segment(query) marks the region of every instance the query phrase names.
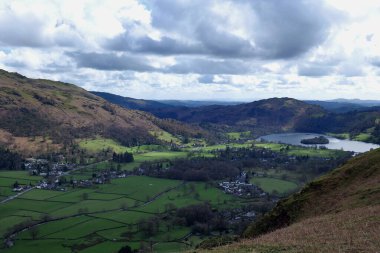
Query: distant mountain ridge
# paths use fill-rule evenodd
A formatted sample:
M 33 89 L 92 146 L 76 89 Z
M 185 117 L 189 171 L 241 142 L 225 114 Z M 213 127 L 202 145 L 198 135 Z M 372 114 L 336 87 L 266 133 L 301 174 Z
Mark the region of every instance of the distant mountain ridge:
M 327 110 L 331 112 L 338 113 L 345 113 L 350 111 L 361 110 L 368 108 L 367 106 L 362 105 L 353 103 L 345 102 L 322 101 L 317 100 L 305 100 L 304 102 L 311 104 L 320 106 Z
M 328 113 L 322 108 L 315 105 L 310 105 L 304 102 L 290 98 L 275 98 L 234 105 L 213 105 L 193 107 L 177 106 L 169 105 L 165 106 L 155 101 L 149 101 L 143 100 L 145 105 L 140 105 L 140 100 L 128 98 L 124 98 L 120 96 L 106 94 L 94 93 L 99 95 L 113 103 L 129 108 L 137 108 L 151 113 L 160 118 L 170 118 L 189 123 L 222 125 L 226 125 L 241 129 L 254 128 L 257 133 L 261 133 L 288 131 L 295 129 L 297 123 L 305 118 L 314 117 L 319 117 Z
M 340 98 L 338 99 L 329 100 L 326 102 L 330 102 L 347 103 L 356 104 L 369 107 L 374 106 L 380 106 L 380 100 L 371 100 L 353 99 L 344 99 Z
M 208 100 L 210 101 L 204 100 L 156 100 L 159 102 L 174 106 L 187 107 L 199 107 L 203 106 L 220 105 L 232 105 L 243 104 L 247 102 L 231 101 L 226 101 Z
M 169 104 L 163 103 L 157 101 L 151 100 L 138 99 L 116 95 L 110 93 L 102 92 L 98 92 L 92 91 L 91 93 L 104 99 L 108 101 L 121 106 L 125 108 L 136 110 L 150 111 L 153 108 L 159 109 L 162 108 L 172 108 L 175 107 Z
M 380 107 L 372 107 L 340 102 L 312 101 L 302 101 L 290 98 L 270 98 L 249 103 L 245 103 L 234 105 L 214 105 L 194 107 L 190 107 L 156 104 L 156 101 L 143 100 L 145 105 L 137 107 L 140 109 L 151 113 L 160 118 L 169 118 L 188 123 L 197 124 L 213 130 L 218 129 L 236 131 L 244 131 L 249 130 L 257 136 L 260 135 L 278 132 L 293 132 L 297 131 L 304 132 L 329 133 L 343 133 L 351 138 L 376 143 L 380 143 Z M 135 104 L 139 104 L 141 100 L 120 97 L 115 95 L 111 96 L 102 96 L 112 102 L 128 108 L 136 107 Z

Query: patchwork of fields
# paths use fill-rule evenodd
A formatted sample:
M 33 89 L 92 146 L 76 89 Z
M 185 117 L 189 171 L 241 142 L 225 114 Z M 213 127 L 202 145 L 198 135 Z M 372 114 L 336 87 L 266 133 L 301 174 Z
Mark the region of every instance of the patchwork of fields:
M 2 204 L 0 216 L 0 234 L 3 238 L 8 230 L 20 222 L 29 223 L 32 228 L 18 234 L 14 246 L 3 252 L 42 252 L 47 249 L 57 252 L 72 252 L 73 248 L 77 252 L 104 252 L 105 248 L 109 252 L 116 252 L 123 246 L 128 245 L 134 248 L 139 248 L 142 242 L 151 243 L 156 252 L 172 250 L 176 252 L 183 249 L 190 249 L 200 238 L 193 236 L 187 237 L 190 232 L 190 228 L 183 226 L 173 226 L 166 224 L 165 220 L 171 208 L 178 208 L 207 201 L 213 206 L 220 208 L 242 204 L 242 200 L 231 195 L 227 195 L 217 188 L 208 186 L 204 183 L 183 183 L 182 181 L 153 178 L 142 176 L 132 176 L 125 178 L 112 180 L 110 184 L 100 185 L 96 188 L 74 189 L 64 192 L 34 189 L 9 202 Z M 146 237 L 138 228 L 140 223 L 152 217 L 160 218 L 159 232 L 151 237 Z M 10 176 L 28 180 L 36 180 L 22 172 L 0 172 L 0 176 Z
M 17 232 L 14 246 L 8 249 L 0 249 L 6 253 L 41 252 L 45 253 L 47 248 L 51 252 L 59 253 L 68 252 L 117 252 L 121 247 L 128 245 L 133 248 L 150 247 L 156 252 L 177 252 L 191 249 L 203 239 L 190 233 L 192 228 L 183 224 L 174 225 L 170 218 L 175 209 L 195 204 L 208 203 L 219 210 L 239 207 L 258 201 L 253 199 L 245 199 L 226 194 L 213 184 L 198 182 L 190 182 L 141 176 L 129 176 L 125 178 L 112 179 L 110 183 L 93 186 L 89 188 L 69 188 L 65 191 L 59 191 L 32 189 L 9 201 L 0 204 L 0 240 L 4 240 L 11 229 L 15 230 L 20 223 L 29 229 Z M 71 172 L 66 178 L 78 180 L 91 178 L 92 174 L 107 169 L 118 166 L 118 169 L 131 171 L 147 161 L 165 161 L 193 156 L 214 157 L 219 150 L 229 148 L 249 148 L 253 145 L 292 155 L 300 156 L 335 157 L 340 155 L 342 151 L 330 150 L 318 150 L 271 143 L 257 143 L 253 141 L 215 145 L 211 146 L 184 147 L 179 151 L 172 151 L 167 147 L 159 145 L 145 145 L 137 147 L 125 147 L 109 139 L 95 139 L 79 141 L 79 146 L 90 152 L 96 152 L 107 149 L 120 153 L 127 151 L 133 153 L 134 161 L 130 163 L 117 164 L 110 161 L 104 161 L 87 166 Z M 255 168 L 255 172 L 263 175 L 251 177 L 250 181 L 260 187 L 269 194 L 283 195 L 300 187 L 299 179 L 301 175 L 297 172 L 284 170 Z M 21 185 L 33 185 L 43 178 L 36 176 L 29 176 L 27 171 L 0 171 L 0 202 L 17 193 L 12 191 L 12 185 L 16 182 Z M 158 220 L 157 231 L 154 235 L 144 234 L 139 227 L 153 219 Z M 235 140 L 250 134 L 246 133 L 230 133 L 229 138 Z M 162 133 L 162 138 L 172 138 Z M 252 174 L 252 168 L 245 168 Z

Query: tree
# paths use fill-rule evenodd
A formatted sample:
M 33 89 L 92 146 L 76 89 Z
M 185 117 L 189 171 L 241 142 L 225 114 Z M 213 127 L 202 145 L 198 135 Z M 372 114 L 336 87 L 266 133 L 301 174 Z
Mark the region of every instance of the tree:
M 35 226 L 33 226 L 30 230 L 30 234 L 33 240 L 37 239 L 39 232 L 38 228 Z
M 87 200 L 89 198 L 89 194 L 87 193 L 83 193 L 82 196 L 82 200 Z
M 123 247 L 117 252 L 120 253 L 133 253 L 133 252 L 130 246 L 127 245 Z
M 13 183 L 13 188 L 18 188 L 19 186 L 19 185 L 18 181 L 15 181 L 14 185 Z
M 128 208 L 128 204 L 126 203 L 122 203 L 121 206 L 122 211 L 123 210 L 127 210 Z

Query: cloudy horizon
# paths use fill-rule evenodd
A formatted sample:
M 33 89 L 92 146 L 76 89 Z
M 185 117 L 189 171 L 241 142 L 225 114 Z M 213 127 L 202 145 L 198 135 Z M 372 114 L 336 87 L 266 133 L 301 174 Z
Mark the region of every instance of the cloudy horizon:
M 352 1 L 338 0 L 315 1 L 311 0 L 280 1 L 276 0 L 177 0 L 150 0 L 106 1 L 84 0 L 21 1 L 0 0 L 0 68 L 25 75 L 32 78 L 44 78 L 72 83 L 91 91 L 102 91 L 130 97 L 148 99 L 224 100 L 233 101 L 249 101 L 272 97 L 291 97 L 299 99 L 315 99 L 324 100 L 340 98 L 380 99 L 380 30 L 376 29 L 380 21 L 380 2 L 375 0 Z

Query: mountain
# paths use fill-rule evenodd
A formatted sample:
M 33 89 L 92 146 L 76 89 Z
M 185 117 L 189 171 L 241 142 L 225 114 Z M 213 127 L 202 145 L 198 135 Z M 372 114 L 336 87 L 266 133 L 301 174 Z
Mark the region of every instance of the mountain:
M 154 109 L 170 108 L 175 107 L 171 105 L 166 103 L 163 103 L 151 100 L 138 99 L 116 95 L 110 93 L 102 92 L 93 92 L 95 91 L 91 92 L 91 93 L 104 99 L 112 103 L 122 106 L 122 107 L 130 109 L 146 111 L 150 112 L 156 110 Z
M 378 238 L 380 231 L 380 148 L 355 157 L 339 168 L 332 171 L 307 185 L 299 192 L 294 194 L 289 197 L 278 202 L 275 208 L 249 227 L 245 232 L 244 236 L 251 239 L 246 239 L 232 245 L 215 249 L 213 252 L 346 252 L 378 252 L 380 244 Z
M 346 103 L 355 104 L 367 107 L 378 106 L 380 106 L 380 100 L 370 100 L 352 99 L 333 99 L 335 100 L 330 100 L 327 102 L 331 102 Z
M 100 94 L 96 93 L 111 102 L 127 108 L 134 108 L 149 112 L 160 118 L 169 118 L 192 124 L 196 124 L 214 131 L 244 131 L 249 130 L 256 136 L 278 132 L 291 132 L 297 131 L 302 132 L 333 133 L 344 134 L 352 139 L 376 143 L 380 143 L 380 107 L 369 107 L 343 102 L 307 101 L 301 101 L 290 98 L 273 98 L 247 103 L 235 105 L 215 105 L 194 107 L 190 107 L 167 105 L 154 101 L 133 99 L 105 93 Z
M 190 136 L 199 136 L 206 133 L 198 127 L 192 127 L 176 121 L 159 119 L 148 113 L 140 111 L 126 109 L 111 103 L 83 89 L 71 84 L 39 79 L 31 79 L 16 73 L 10 73 L 0 69 L 0 144 L 25 153 L 40 153 L 56 151 L 68 145 L 72 145 L 76 139 L 100 136 L 114 139 L 125 145 L 133 145 L 158 142 L 153 133 L 164 130 L 172 134 L 180 134 Z
M 359 104 L 346 102 L 323 101 L 315 100 L 305 100 L 304 102 L 311 104 L 320 106 L 327 110 L 331 112 L 338 113 L 345 113 L 350 111 L 361 110 L 367 108 L 367 106 Z
M 170 117 L 182 121 L 192 123 L 199 123 L 203 126 L 206 123 L 217 125 L 227 125 L 234 128 L 241 129 L 248 129 L 253 130 L 257 134 L 278 132 L 291 131 L 295 130 L 299 122 L 309 118 L 317 118 L 328 114 L 323 108 L 290 98 L 272 98 L 243 104 L 226 106 L 208 106 L 193 108 L 165 110 L 155 114 L 160 117 Z
M 227 126 L 239 129 L 254 129 L 256 134 L 277 132 L 294 130 L 299 121 L 312 117 L 320 117 L 326 115 L 327 111 L 318 106 L 308 104 L 301 101 L 289 98 L 274 98 L 236 105 L 214 105 L 194 107 L 174 106 L 164 106 L 160 103 L 153 101 L 149 101 L 143 100 L 143 106 L 139 105 L 141 100 L 126 98 L 114 95 L 94 93 L 101 96 L 111 102 L 127 108 L 137 108 L 151 113 L 160 118 L 169 118 L 189 123 L 195 123 L 204 126 L 209 124 L 221 126 Z
M 298 125 L 297 130 L 301 132 L 337 133 L 343 133 L 351 139 L 375 143 L 380 143 L 380 107 L 367 107 L 369 108 L 364 108 L 359 111 L 352 111 L 344 113 L 334 114 L 336 113 L 328 113 L 320 117 L 306 118 Z
M 206 101 L 186 100 L 158 100 L 162 103 L 178 107 L 199 107 L 203 106 L 220 105 L 235 105 L 244 103 L 245 102 L 229 101 L 212 101 L 214 100 Z

